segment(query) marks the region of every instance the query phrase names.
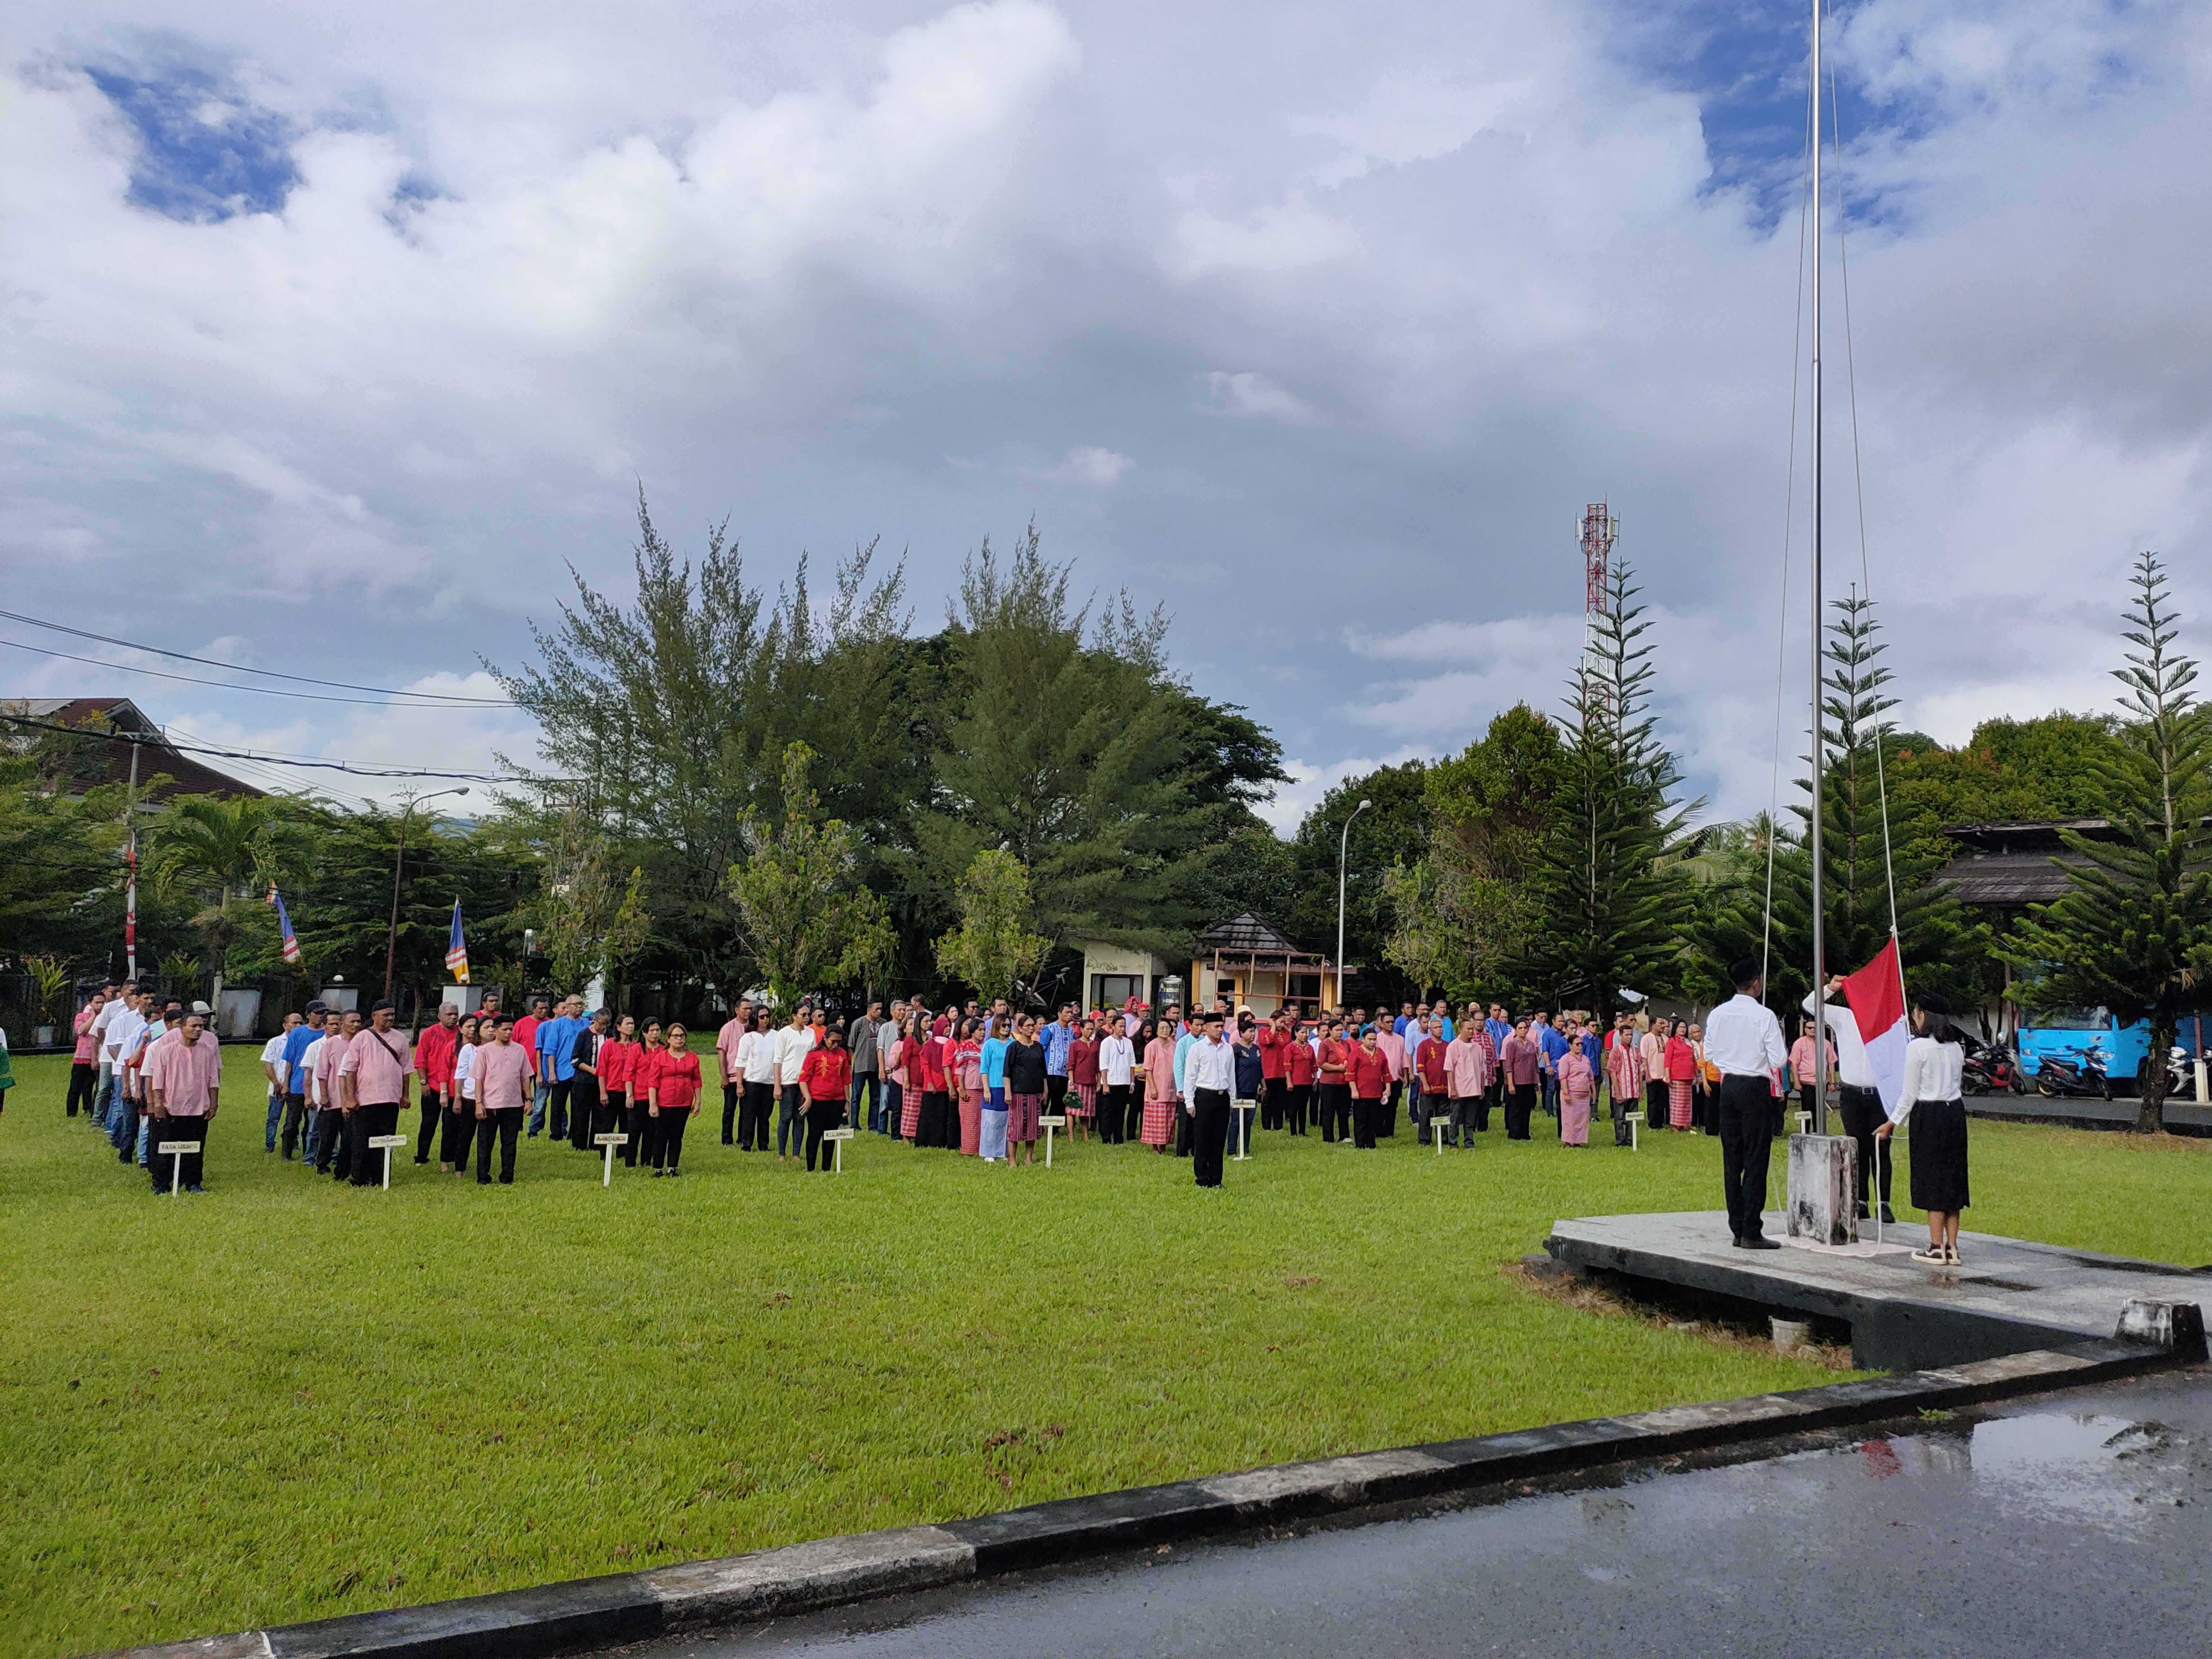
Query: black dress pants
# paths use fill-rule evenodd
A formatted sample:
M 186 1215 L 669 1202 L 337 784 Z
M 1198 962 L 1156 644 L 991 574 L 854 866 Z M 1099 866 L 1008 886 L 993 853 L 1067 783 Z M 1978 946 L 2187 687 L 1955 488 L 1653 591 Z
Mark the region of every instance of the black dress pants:
M 169 1194 L 173 1177 L 185 1188 L 198 1187 L 202 1181 L 206 1121 L 203 1116 L 176 1116 L 151 1118 L 148 1127 L 147 1161 L 155 1194 Z M 179 1157 L 161 1152 L 162 1143 L 191 1142 L 193 1150 Z
M 1100 1140 L 1107 1144 L 1121 1144 L 1124 1142 L 1124 1122 L 1129 1091 L 1126 1085 L 1102 1087 L 1097 1113 L 1097 1126 Z
M 1222 1182 L 1226 1141 L 1231 1109 L 1230 1096 L 1227 1091 L 1198 1089 L 1194 1091 L 1194 1112 L 1180 1114 L 1189 1124 L 1194 1180 L 1199 1187 L 1219 1187 Z
M 823 1137 L 827 1131 L 837 1127 L 844 1114 L 844 1103 L 836 1100 L 810 1100 L 805 1111 L 805 1152 L 807 1170 L 812 1172 L 817 1167 L 817 1154 L 820 1154 L 820 1169 L 825 1172 L 831 1170 L 834 1160 L 831 1152 L 824 1150 Z
M 1538 1088 L 1536 1084 L 1517 1085 L 1509 1083 L 1506 1086 L 1504 1112 L 1506 1138 L 1510 1140 L 1528 1140 L 1531 1139 L 1530 1124 Z
M 1376 1147 L 1378 1119 L 1386 1108 L 1386 1101 L 1354 1095 L 1350 1103 L 1352 1136 L 1355 1148 L 1370 1149 Z
M 596 1077 L 592 1073 L 579 1072 L 565 1085 L 556 1085 L 566 1089 L 571 1144 L 575 1150 L 587 1152 L 594 1151 L 591 1139 L 594 1115 L 597 1109 L 599 1091 Z
M 1849 1085 L 1840 1085 L 1837 1106 L 1844 1133 L 1850 1135 L 1856 1146 L 1859 1177 L 1859 1210 L 1862 1216 L 1871 1216 L 1870 1204 L 1877 1200 L 1893 1202 L 1891 1163 L 1893 1145 L 1888 1138 L 1877 1138 L 1875 1132 L 1887 1119 L 1876 1091 Z
M 679 1164 L 684 1132 L 692 1114 L 690 1108 L 662 1108 L 658 1118 L 651 1121 L 659 1126 L 651 1151 L 653 1167 L 675 1171 Z
M 554 1140 L 567 1139 L 570 1133 L 569 1107 L 574 1079 L 555 1079 L 548 1081 L 548 1127 L 550 1136 Z
M 333 1173 L 337 1179 L 344 1179 L 350 1168 L 350 1156 L 346 1138 L 346 1115 L 337 1108 L 319 1108 L 314 1114 L 311 1138 L 317 1173 Z
M 1313 1085 L 1310 1083 L 1302 1085 L 1285 1085 L 1285 1126 L 1292 1135 L 1304 1136 L 1307 1130 Z
M 401 1102 L 365 1103 L 357 1107 L 348 1120 L 348 1146 L 352 1160 L 349 1177 L 353 1186 L 364 1187 L 381 1182 L 386 1152 L 369 1146 L 369 1139 L 397 1133 Z
M 1285 1079 L 1279 1077 L 1263 1078 L 1260 1114 L 1260 1127 L 1267 1130 L 1280 1130 L 1285 1124 L 1287 1088 Z
M 726 1146 L 733 1144 L 739 1099 L 744 1085 L 739 1081 L 725 1081 L 722 1085 L 723 1106 L 721 1126 L 721 1143 Z
M 308 1115 L 304 1095 L 295 1093 L 285 1096 L 285 1108 L 280 1142 L 281 1155 L 287 1162 L 294 1158 L 304 1133 Z
M 514 1184 L 517 1147 L 526 1110 L 520 1106 L 490 1110 L 482 1121 L 472 1120 L 476 1124 L 477 1184 L 491 1184 L 490 1166 L 495 1139 L 499 1144 L 501 1162 L 500 1183 Z
M 432 1146 L 442 1126 L 441 1120 L 444 1098 L 439 1091 L 425 1086 L 421 1092 L 419 1127 L 417 1131 L 414 1161 L 418 1164 L 428 1164 Z
M 81 1103 L 88 1116 L 93 1113 L 97 1093 L 98 1063 L 91 1061 L 72 1061 L 65 1106 L 67 1117 L 76 1117 Z
M 772 1087 L 765 1082 L 742 1082 L 738 1085 L 738 1109 L 736 1145 L 742 1150 L 767 1150 Z
M 1123 1091 L 1126 1099 L 1124 1115 L 1123 1139 L 1127 1142 L 1136 1142 L 1141 1139 L 1143 1102 L 1141 1092 L 1133 1086 Z
M 1395 1137 L 1399 1105 L 1406 1087 L 1402 1080 L 1392 1082 L 1385 1097 L 1376 1103 L 1376 1133 L 1384 1138 Z
M 465 1172 L 469 1163 L 477 1127 L 474 1102 L 453 1095 L 446 1097 L 441 1118 L 441 1164 Z
M 1763 1237 L 1762 1214 L 1766 1191 L 1772 1138 L 1772 1091 L 1765 1078 L 1730 1074 L 1723 1077 L 1717 1102 L 1722 1147 L 1724 1200 L 1735 1237 L 1756 1238 Z
M 1352 1106 L 1349 1085 L 1341 1083 L 1324 1083 L 1317 1085 L 1321 1132 L 1324 1142 L 1333 1143 L 1352 1138 Z

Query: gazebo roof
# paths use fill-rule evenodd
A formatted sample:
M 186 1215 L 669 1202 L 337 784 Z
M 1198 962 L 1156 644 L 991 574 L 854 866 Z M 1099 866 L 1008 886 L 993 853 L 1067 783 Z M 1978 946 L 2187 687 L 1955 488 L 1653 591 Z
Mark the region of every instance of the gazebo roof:
M 1210 951 L 1271 955 L 1298 955 L 1298 948 L 1269 921 L 1249 909 L 1207 928 L 1198 939 L 1201 947 Z

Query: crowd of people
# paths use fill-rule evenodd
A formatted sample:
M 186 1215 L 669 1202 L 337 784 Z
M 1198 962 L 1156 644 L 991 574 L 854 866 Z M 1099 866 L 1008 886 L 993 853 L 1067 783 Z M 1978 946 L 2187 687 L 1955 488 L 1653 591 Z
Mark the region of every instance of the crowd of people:
M 1075 1137 L 1190 1158 L 1198 1186 L 1218 1187 L 1232 1130 L 1299 1135 L 1364 1151 L 1396 1134 L 1401 1109 L 1418 1141 L 1468 1149 L 1498 1115 L 1507 1139 L 1528 1140 L 1539 1114 L 1555 1121 L 1561 1145 L 1587 1147 L 1595 1114 L 1608 1111 L 1616 1146 L 1633 1144 L 1636 1126 L 1720 1137 L 1729 1220 L 1737 1244 L 1759 1249 L 1769 1150 L 1791 1084 L 1809 1095 L 1816 1073 L 1840 1081 L 1846 1132 L 1862 1142 L 1863 1188 L 1887 1198 L 1889 1129 L 1847 1008 L 1808 997 L 1805 1033 L 1786 1054 L 1754 963 L 1734 963 L 1739 994 L 1700 1024 L 1623 1012 L 1607 1026 L 1584 1014 L 1409 1001 L 1389 1009 L 1233 1011 L 1224 998 L 1209 1009 L 1062 1006 L 1050 1021 L 1006 1004 L 870 1003 L 847 1020 L 805 999 L 784 1014 L 744 1000 L 715 1034 L 722 1145 L 829 1170 L 828 1134 L 843 1126 L 1012 1168 L 1030 1165 L 1047 1118 Z M 535 996 L 518 1016 L 490 995 L 472 1012 L 449 1003 L 411 1037 L 386 1000 L 361 1013 L 312 1002 L 263 1048 L 264 1151 L 337 1181 L 370 1185 L 411 1110 L 414 1163 L 489 1185 L 514 1182 L 519 1143 L 539 1136 L 594 1157 L 613 1144 L 624 1167 L 678 1176 L 691 1115 L 704 1109 L 702 1066 L 684 1024 L 586 1010 L 582 996 Z M 78 1015 L 66 1112 L 102 1131 L 119 1161 L 145 1167 L 155 1191 L 203 1191 L 202 1146 L 221 1103 L 221 1060 L 204 1004 L 162 1001 L 128 982 L 97 992 Z M 1961 1110 L 1955 1180 L 1944 1187 L 1951 1252 L 1966 1190 Z M 1952 1070 L 1923 1055 L 1919 1069 L 1938 1089 Z M 1816 1047 L 1811 1018 L 1828 1029 Z

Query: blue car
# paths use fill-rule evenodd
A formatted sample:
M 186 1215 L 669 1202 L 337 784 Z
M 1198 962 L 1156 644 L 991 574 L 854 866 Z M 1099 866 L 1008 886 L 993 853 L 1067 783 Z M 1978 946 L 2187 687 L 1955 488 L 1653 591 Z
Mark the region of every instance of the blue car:
M 2106 1008 L 2057 1010 L 2039 1014 L 2022 1011 L 2015 1041 L 2021 1070 L 2031 1082 L 2036 1076 L 2045 1055 L 2074 1060 L 2089 1049 L 2100 1051 L 2117 1091 L 2132 1092 L 2149 1051 L 2149 1025 L 2143 1020 L 2122 1027 Z

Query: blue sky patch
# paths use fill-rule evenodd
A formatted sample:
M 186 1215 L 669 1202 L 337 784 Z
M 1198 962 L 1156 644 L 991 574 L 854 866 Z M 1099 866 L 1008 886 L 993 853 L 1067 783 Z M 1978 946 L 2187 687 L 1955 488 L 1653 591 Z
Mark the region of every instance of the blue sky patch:
M 290 123 L 274 112 L 254 106 L 204 71 L 188 69 L 167 70 L 146 78 L 94 69 L 87 70 L 96 86 L 134 126 L 142 142 L 131 175 L 129 198 L 132 204 L 184 222 L 211 223 L 246 213 L 280 211 L 299 175 L 289 150 L 295 133 Z

